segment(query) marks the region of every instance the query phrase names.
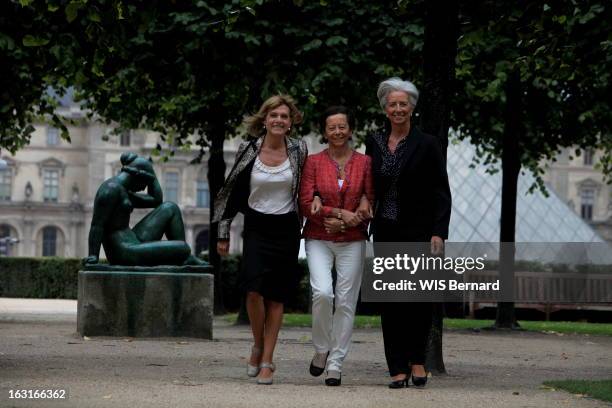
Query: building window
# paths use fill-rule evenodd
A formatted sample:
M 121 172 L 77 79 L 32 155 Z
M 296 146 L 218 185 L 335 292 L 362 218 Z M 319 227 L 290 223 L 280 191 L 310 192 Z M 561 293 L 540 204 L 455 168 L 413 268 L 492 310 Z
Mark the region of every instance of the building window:
M 10 201 L 11 197 L 11 191 L 12 177 L 11 170 L 12 169 L 8 168 L 0 171 L 0 201 Z
M 208 182 L 203 180 L 198 180 L 196 188 L 196 203 L 197 207 L 204 208 L 210 208 L 210 195 Z
M 593 149 L 589 148 L 588 148 L 584 150 L 583 163 L 586 166 L 592 166 L 593 164 L 594 153 Z
M 164 182 L 165 192 L 164 190 L 165 201 L 169 201 L 173 202 L 178 203 L 179 181 L 179 172 L 169 171 L 164 174 Z
M 131 138 L 130 131 L 123 131 L 120 135 L 120 145 L 123 146 L 130 146 L 131 140 Z
M 593 214 L 593 209 L 595 201 L 595 190 L 591 188 L 583 188 L 580 193 L 581 199 L 581 217 L 586 220 L 592 220 Z
M 47 130 L 47 145 L 50 146 L 55 146 L 59 144 L 60 140 L 60 138 L 59 129 L 52 127 L 48 127 Z
M 43 229 L 42 244 L 42 256 L 56 256 L 57 252 L 57 227 L 48 226 Z
M 200 255 L 202 251 L 207 251 L 209 246 L 209 229 L 208 231 L 207 229 L 202 231 L 197 235 L 195 243 L 195 252 L 196 256 Z
M 57 202 L 59 193 L 59 170 L 53 170 L 47 169 L 43 171 L 43 200 L 46 202 Z

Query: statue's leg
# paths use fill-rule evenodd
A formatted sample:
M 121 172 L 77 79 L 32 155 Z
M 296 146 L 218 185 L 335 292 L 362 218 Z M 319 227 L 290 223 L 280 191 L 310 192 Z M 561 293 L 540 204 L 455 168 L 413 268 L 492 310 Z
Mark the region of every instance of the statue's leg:
M 143 242 L 160 241 L 165 234 L 168 240 L 176 240 L 185 241 L 185 231 L 181 213 L 179 208 L 175 203 L 169 202 L 164 202 L 159 206 L 144 217 L 133 229 L 139 240 Z
M 181 265 L 189 258 L 191 251 L 186 242 L 178 240 L 162 240 L 147 242 L 139 242 L 134 232 L 130 230 L 116 232 L 104 242 L 104 247 L 108 258 L 111 264 L 120 265 L 152 266 L 153 265 Z
M 158 265 L 182 265 L 190 255 L 190 247 L 183 241 L 176 240 L 170 241 L 162 240 L 164 241 L 148 242 L 129 246 L 126 250 L 128 257 L 133 265 L 151 266 Z

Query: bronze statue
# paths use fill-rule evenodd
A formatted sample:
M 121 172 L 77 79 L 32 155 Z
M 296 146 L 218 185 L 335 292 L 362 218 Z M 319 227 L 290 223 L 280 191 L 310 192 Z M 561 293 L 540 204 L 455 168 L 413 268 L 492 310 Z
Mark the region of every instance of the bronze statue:
M 190 247 L 185 241 L 184 225 L 179 207 L 173 202 L 163 202 L 163 194 L 150 160 L 132 153 L 123 153 L 121 157 L 122 168 L 120 174 L 107 180 L 99 187 L 94 202 L 94 208 L 89 236 L 89 256 L 83 260 L 85 265 L 98 264 L 101 244 L 103 245 L 108 261 L 112 265 L 141 266 L 170 265 L 207 265 L 207 263 L 192 255 Z M 155 208 L 132 229 L 129 228 L 130 215 L 134 208 Z M 147 193 L 138 193 L 146 188 Z M 161 240 L 165 234 L 167 240 Z

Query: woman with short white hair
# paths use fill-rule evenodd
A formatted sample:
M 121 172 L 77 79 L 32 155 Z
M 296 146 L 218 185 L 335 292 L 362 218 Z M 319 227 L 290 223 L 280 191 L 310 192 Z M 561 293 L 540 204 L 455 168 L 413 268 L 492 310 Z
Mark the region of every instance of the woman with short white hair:
M 412 125 L 412 115 L 419 98 L 419 91 L 412 82 L 393 77 L 380 83 L 377 95 L 389 125 L 385 131 L 369 136 L 366 141 L 366 154 L 371 156 L 375 195 L 375 212 L 371 230 L 375 242 L 430 242 L 431 254 L 442 254 L 445 239 L 447 238 L 451 207 L 451 198 L 444 158 L 436 138 L 422 132 Z M 391 378 L 390 388 L 407 387 L 411 376 L 413 386 L 424 387 L 427 381 L 427 374 L 424 367 L 425 353 L 433 311 L 431 303 L 390 303 L 382 303 L 381 317 L 385 354 Z

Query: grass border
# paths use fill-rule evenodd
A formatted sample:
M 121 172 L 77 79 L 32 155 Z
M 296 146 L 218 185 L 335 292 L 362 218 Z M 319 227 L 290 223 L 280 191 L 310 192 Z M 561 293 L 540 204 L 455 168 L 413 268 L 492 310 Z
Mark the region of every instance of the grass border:
M 527 331 L 548 333 L 553 334 L 574 334 L 597 335 L 612 336 L 612 324 L 608 323 L 561 322 L 541 321 L 520 321 L 521 327 Z M 494 320 L 460 319 L 455 319 L 445 318 L 444 323 L 444 329 L 476 330 L 492 326 Z M 311 327 L 311 314 L 304 314 L 289 313 L 284 315 L 284 327 Z M 380 320 L 379 316 L 369 316 L 359 315 L 355 317 L 354 328 L 380 328 Z M 237 314 L 226 314 L 222 317 L 225 322 L 232 323 L 236 321 Z
M 608 402 L 612 402 L 612 379 L 608 379 L 604 380 L 561 380 L 545 381 L 543 385 L 554 390 L 560 389 L 579 396 L 588 396 L 600 400 Z

